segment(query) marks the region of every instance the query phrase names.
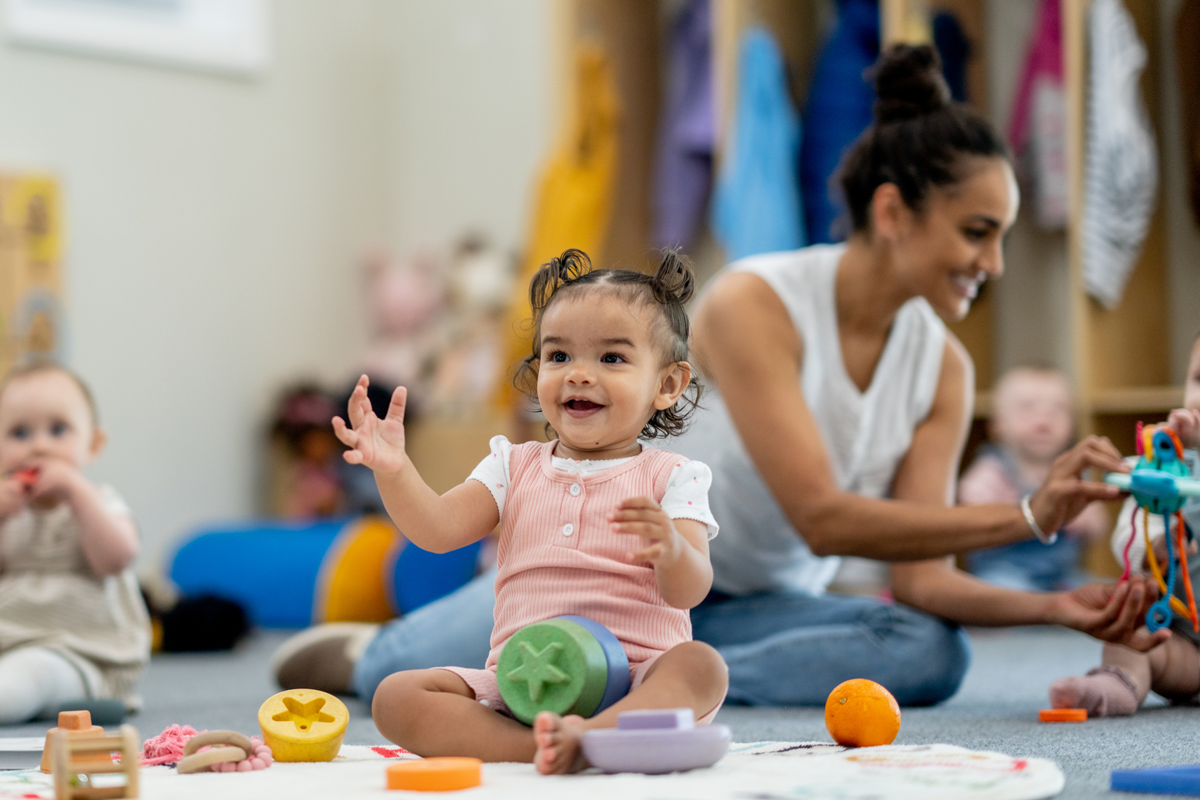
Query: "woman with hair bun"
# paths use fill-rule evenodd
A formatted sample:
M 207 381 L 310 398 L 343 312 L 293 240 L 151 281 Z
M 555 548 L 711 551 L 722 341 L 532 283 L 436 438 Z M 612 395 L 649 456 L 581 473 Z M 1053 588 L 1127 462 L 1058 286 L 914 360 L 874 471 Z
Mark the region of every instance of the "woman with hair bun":
M 693 315 L 693 352 L 706 388 L 702 404 L 674 450 L 708 465 L 714 475 L 708 501 L 722 533 L 710 543 L 714 591 L 690 613 L 695 638 L 714 646 L 729 666 L 729 703 L 821 705 L 838 682 L 859 676 L 879 681 L 905 705 L 935 704 L 955 694 L 969 663 L 969 645 L 958 625 L 1060 624 L 1145 651 L 1162 639 L 1138 627 L 1155 593 L 1139 577 L 1115 586 L 1091 584 L 1069 593 L 1023 593 L 990 586 L 955 569 L 951 555 L 1036 538 L 1047 541 L 1090 502 L 1117 498 L 1116 488 L 1081 480 L 1083 470 L 1128 471 L 1109 441 L 1091 436 L 1059 458 L 1042 486 L 1019 505 L 952 506 L 957 467 L 973 411 L 973 369 L 970 358 L 942 321 L 963 319 L 982 282 L 1002 275 L 1002 238 L 1017 216 L 1018 190 L 1004 145 L 991 125 L 964 105 L 952 103 L 933 49 L 900 45 L 885 51 L 874 69 L 876 119 L 844 156 L 838 177 L 846 208 L 847 242 L 746 258 L 725 268 L 703 294 Z M 384 628 L 318 630 L 281 651 L 276 672 L 283 683 L 355 690 L 367 701 L 390 672 L 447 664 L 479 667 L 487 653 L 478 645 L 492 625 L 492 575 L 485 575 L 450 596 Z M 824 593 L 838 566 L 838 556 L 858 556 L 891 562 L 891 591 L 898 603 Z
M 723 530 L 712 546 L 715 593 L 693 613 L 695 636 L 716 646 L 730 666 L 729 701 L 756 704 L 820 704 L 839 681 L 858 676 L 885 684 L 902 704 L 933 704 L 955 693 L 969 663 L 969 648 L 958 625 L 1060 624 L 1145 650 L 1158 640 L 1137 627 L 1153 593 L 1141 582 L 1087 586 L 1070 593 L 1027 594 L 987 585 L 955 569 L 952 554 L 1039 538 L 1045 541 L 1093 500 L 1118 497 L 1114 488 L 1081 480 L 1083 470 L 1125 471 L 1117 450 L 1105 439 L 1090 437 L 1059 458 L 1042 486 L 1019 505 L 952 507 L 956 473 L 973 411 L 973 369 L 970 357 L 942 322 L 963 319 L 982 282 L 1003 274 L 1002 240 L 1017 214 L 1018 190 L 1004 145 L 990 124 L 964 105 L 952 102 L 932 47 L 897 45 L 883 53 L 873 72 L 877 95 L 873 123 L 845 154 L 837 176 L 846 206 L 847 242 L 752 257 L 732 264 L 711 283 L 694 312 L 694 351 L 708 391 L 691 433 L 675 445 L 681 453 L 704 460 L 714 472 L 711 508 Z M 839 564 L 837 556 L 859 556 L 891 562 L 891 591 L 898 603 L 824 593 Z

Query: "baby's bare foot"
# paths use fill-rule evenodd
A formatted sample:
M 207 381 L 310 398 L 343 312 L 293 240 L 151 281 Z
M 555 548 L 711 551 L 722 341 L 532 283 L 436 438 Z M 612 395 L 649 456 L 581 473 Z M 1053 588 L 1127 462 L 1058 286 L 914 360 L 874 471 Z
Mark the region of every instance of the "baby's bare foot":
M 1087 710 L 1089 717 L 1125 716 L 1134 714 L 1139 706 L 1137 695 L 1131 678 L 1118 667 L 1104 666 L 1091 670 L 1086 676 L 1062 678 L 1051 685 L 1049 692 L 1052 708 L 1082 708 Z
M 587 765 L 581 753 L 581 741 L 584 731 L 582 718 L 574 714 L 563 718 L 552 712 L 542 711 L 535 719 L 533 728 L 537 750 L 534 759 L 534 765 L 541 774 L 561 774 L 583 770 Z

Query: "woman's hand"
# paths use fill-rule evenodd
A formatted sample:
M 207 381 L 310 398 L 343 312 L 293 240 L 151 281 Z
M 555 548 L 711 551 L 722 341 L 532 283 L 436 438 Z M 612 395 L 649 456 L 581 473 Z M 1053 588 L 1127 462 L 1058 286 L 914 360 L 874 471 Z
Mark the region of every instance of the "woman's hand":
M 1030 506 L 1039 527 L 1048 534 L 1060 530 L 1084 510 L 1090 502 L 1097 500 L 1109 501 L 1119 499 L 1121 492 L 1116 486 L 1082 480 L 1082 474 L 1087 469 L 1092 468 L 1106 472 L 1129 472 L 1130 468 L 1108 438 L 1093 436 L 1088 437 L 1055 460 L 1046 479 L 1031 499 Z
M 1162 629 L 1152 634 L 1145 628 L 1144 620 L 1147 611 L 1157 598 L 1156 587 L 1142 576 L 1134 575 L 1128 579 L 1115 584 L 1107 583 L 1090 583 L 1057 597 L 1052 609 L 1050 622 L 1079 630 L 1098 639 L 1124 645 L 1132 649 L 1144 652 L 1165 641 L 1171 635 L 1168 630 Z
M 374 412 L 367 397 L 368 377 L 364 374 L 359 380 L 348 403 L 348 413 L 352 427 L 348 427 L 342 418 L 334 417 L 332 421 L 335 433 L 340 441 L 351 448 L 342 455 L 347 463 L 365 465 L 377 473 L 388 475 L 397 475 L 410 463 L 405 450 L 405 434 L 403 422 L 407 395 L 406 387 L 398 387 L 394 392 L 385 418 L 381 420 Z

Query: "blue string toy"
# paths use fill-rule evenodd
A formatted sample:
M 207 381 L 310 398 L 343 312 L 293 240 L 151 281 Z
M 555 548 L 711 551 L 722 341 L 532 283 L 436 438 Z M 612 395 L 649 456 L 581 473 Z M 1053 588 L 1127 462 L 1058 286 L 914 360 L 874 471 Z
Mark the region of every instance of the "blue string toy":
M 1200 481 L 1193 478 L 1183 459 L 1183 448 L 1178 436 L 1167 427 L 1145 427 L 1138 422 L 1137 447 L 1140 458 L 1130 474 L 1110 473 L 1105 476 L 1104 481 L 1130 492 L 1136 503 L 1131 520 L 1131 534 L 1123 552 L 1124 570 L 1121 580 L 1127 580 L 1131 571 L 1129 551 L 1137 530 L 1137 511 L 1141 509 L 1143 520 L 1142 530 L 1150 568 L 1163 596 L 1149 608 L 1146 617 L 1147 630 L 1154 632 L 1171 624 L 1175 612 L 1191 620 L 1193 631 L 1200 632 L 1200 623 L 1187 564 L 1187 543 L 1195 537 L 1184 519 L 1181 509 L 1188 497 L 1200 497 Z M 1167 575 L 1165 580 L 1151 544 L 1149 534 L 1149 516 L 1152 512 L 1163 516 L 1167 554 Z M 1187 604 L 1173 594 L 1179 574 L 1185 588 Z M 1175 532 L 1172 536 L 1171 516 L 1176 518 Z

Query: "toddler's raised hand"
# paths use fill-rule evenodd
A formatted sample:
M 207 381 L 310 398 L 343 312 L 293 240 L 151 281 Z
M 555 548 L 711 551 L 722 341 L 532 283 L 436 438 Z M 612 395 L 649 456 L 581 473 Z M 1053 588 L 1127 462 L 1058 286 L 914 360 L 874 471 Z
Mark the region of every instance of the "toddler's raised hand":
M 405 448 L 405 433 L 403 423 L 407 394 L 406 387 L 398 387 L 394 392 L 385 418 L 381 419 L 375 414 L 367 397 L 368 377 L 364 374 L 358 382 L 348 404 L 351 428 L 339 416 L 332 419 L 334 431 L 340 441 L 352 449 L 344 453 L 345 462 L 352 464 L 364 464 L 377 473 L 394 475 L 402 471 L 409 463 Z
M 1180 438 L 1181 442 L 1185 448 L 1196 449 L 1200 446 L 1200 414 L 1190 409 L 1176 409 L 1170 412 L 1167 424 Z
M 658 503 L 648 496 L 630 498 L 621 502 L 615 512 L 609 514 L 609 521 L 614 533 L 641 536 L 643 546 L 641 550 L 629 553 L 630 560 L 636 563 L 650 563 L 656 566 L 670 565 L 678 559 L 685 541 L 677 531 L 671 519 Z

